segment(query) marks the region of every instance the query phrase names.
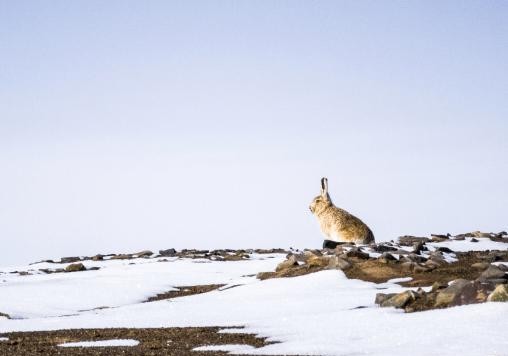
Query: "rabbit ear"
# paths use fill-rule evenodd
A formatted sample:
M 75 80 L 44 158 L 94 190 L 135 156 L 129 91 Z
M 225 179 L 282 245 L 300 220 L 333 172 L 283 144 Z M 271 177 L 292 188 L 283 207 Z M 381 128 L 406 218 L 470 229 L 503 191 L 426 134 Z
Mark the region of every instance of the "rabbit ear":
M 321 180 L 321 195 L 323 196 L 327 196 L 328 194 L 328 183 L 327 178 L 323 177 Z

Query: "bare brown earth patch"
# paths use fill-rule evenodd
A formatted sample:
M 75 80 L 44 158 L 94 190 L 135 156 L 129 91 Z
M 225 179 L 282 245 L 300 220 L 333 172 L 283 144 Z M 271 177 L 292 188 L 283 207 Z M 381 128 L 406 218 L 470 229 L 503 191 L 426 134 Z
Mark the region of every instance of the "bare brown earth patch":
M 181 297 L 198 294 L 206 293 L 215 290 L 226 285 L 223 284 L 213 284 L 211 285 L 204 285 L 184 286 L 176 287 L 178 290 L 161 293 L 147 299 L 145 302 L 151 302 L 161 300 L 174 298 Z
M 217 333 L 222 328 L 216 327 L 208 327 L 204 328 L 164 328 L 130 329 L 123 328 L 117 329 L 75 329 L 54 331 L 5 333 L 0 336 L 8 338 L 10 340 L 0 342 L 0 356 L 17 355 L 21 356 L 50 355 L 94 356 L 101 355 L 160 355 L 183 356 L 190 355 L 194 356 L 227 355 L 227 352 L 202 352 L 192 351 L 193 348 L 206 345 L 243 344 L 258 347 L 268 345 L 265 338 L 259 338 L 251 334 L 223 333 Z M 130 347 L 89 347 L 85 348 L 77 347 L 68 348 L 58 347 L 59 344 L 71 342 L 108 340 L 111 339 L 133 339 L 139 341 L 139 345 Z
M 430 286 L 436 282 L 441 283 L 447 283 L 459 278 L 471 280 L 478 278 L 482 271 L 477 269 L 471 268 L 471 264 L 483 262 L 490 257 L 488 251 L 475 252 L 456 253 L 458 260 L 457 262 L 443 264 L 431 271 L 419 272 L 410 272 L 404 269 L 402 264 L 397 261 L 385 263 L 378 259 L 370 259 L 353 263 L 351 268 L 343 270 L 347 277 L 351 279 L 359 279 L 376 283 L 382 283 L 391 279 L 411 276 L 413 279 L 408 282 L 402 282 L 401 285 L 407 287 L 413 287 Z

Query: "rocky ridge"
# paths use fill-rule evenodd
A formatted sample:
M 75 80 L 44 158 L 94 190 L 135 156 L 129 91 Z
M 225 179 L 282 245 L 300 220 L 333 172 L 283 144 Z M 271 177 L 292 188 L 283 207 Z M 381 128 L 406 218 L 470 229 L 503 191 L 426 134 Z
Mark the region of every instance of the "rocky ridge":
M 400 285 L 411 288 L 401 293 L 393 294 L 378 293 L 374 302 L 382 307 L 394 307 L 403 309 L 407 312 L 411 312 L 491 301 L 508 301 L 508 262 L 508 249 L 460 252 L 452 249 L 453 244 L 439 245 L 444 242 L 459 241 L 466 241 L 473 244 L 483 239 L 499 242 L 508 243 L 508 235 L 505 231 L 498 233 L 489 233 L 475 232 L 453 236 L 435 234 L 428 237 L 402 236 L 397 241 L 385 242 L 363 246 L 357 246 L 351 243 L 338 243 L 334 249 L 308 250 L 288 253 L 286 260 L 278 265 L 275 271 L 258 273 L 257 278 L 262 280 L 272 278 L 292 277 L 328 269 L 340 269 L 350 278 L 380 283 L 400 278 Z

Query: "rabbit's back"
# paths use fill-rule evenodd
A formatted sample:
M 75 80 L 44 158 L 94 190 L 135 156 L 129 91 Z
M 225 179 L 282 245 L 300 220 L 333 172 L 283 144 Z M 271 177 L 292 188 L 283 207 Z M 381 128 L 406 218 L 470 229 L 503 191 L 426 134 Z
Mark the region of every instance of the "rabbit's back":
M 374 236 L 370 228 L 365 223 L 355 216 L 344 210 L 335 206 L 329 206 L 326 210 L 321 213 L 319 217 L 321 230 L 329 239 L 337 241 L 343 241 L 360 243 L 365 244 L 374 242 Z

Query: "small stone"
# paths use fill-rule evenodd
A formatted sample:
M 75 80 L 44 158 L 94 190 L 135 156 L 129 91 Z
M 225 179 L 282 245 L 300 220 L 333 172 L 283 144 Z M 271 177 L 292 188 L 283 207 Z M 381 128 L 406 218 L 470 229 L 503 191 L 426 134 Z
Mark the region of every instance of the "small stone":
M 386 294 L 382 293 L 377 293 L 375 299 L 375 304 L 381 305 L 384 301 L 393 297 L 397 294 L 395 293 Z
M 470 242 L 477 242 L 480 241 L 475 238 L 471 238 Z
M 135 256 L 139 258 L 145 257 L 149 257 L 149 256 L 153 255 L 153 252 L 149 250 L 143 250 L 143 251 L 133 254 Z
M 385 252 L 378 258 L 382 261 L 381 262 L 387 263 L 391 261 L 397 261 L 397 257 L 396 259 L 391 253 Z
M 77 262 L 81 260 L 80 257 L 62 257 L 60 261 L 60 263 L 72 263 Z
M 119 260 L 132 259 L 133 257 L 133 255 L 129 254 L 118 254 L 120 255 L 115 255 L 110 258 L 112 260 Z
M 497 285 L 493 292 L 488 296 L 487 300 L 490 302 L 508 302 L 508 285 L 504 284 L 500 284 L 498 285 Z
M 487 262 L 478 262 L 471 265 L 472 268 L 478 270 L 485 270 L 491 265 Z
M 413 271 L 416 265 L 416 263 L 414 262 L 405 262 L 401 264 L 402 271 L 403 270 L 409 272 Z
M 502 270 L 498 267 L 494 265 L 491 265 L 480 275 L 479 280 L 482 281 L 490 280 L 495 279 L 502 279 L 506 278 L 506 272 Z
M 447 288 L 448 286 L 448 284 L 444 282 L 437 281 L 433 283 L 431 291 L 434 292 L 438 290 Z
M 425 266 L 420 264 L 416 264 L 413 269 L 414 272 L 417 273 L 421 273 L 431 271 L 429 270 L 432 270 Z
M 450 285 L 439 293 L 436 298 L 435 306 L 438 307 L 449 306 L 460 294 L 466 287 L 471 282 L 464 279 L 457 279 Z
M 369 254 L 361 251 L 362 250 L 358 249 L 354 248 L 356 249 L 352 249 L 346 253 L 347 257 L 353 257 L 361 259 L 369 259 Z
M 276 277 L 278 275 L 274 272 L 259 272 L 256 276 L 257 279 L 264 280 Z
M 414 291 L 409 290 L 404 292 L 397 294 L 394 296 L 383 301 L 380 305 L 383 307 L 391 307 L 402 308 L 407 305 L 410 301 L 412 301 L 416 299 L 416 295 Z
M 406 235 L 398 238 L 399 244 L 405 246 L 413 246 L 415 243 L 420 242 L 426 243 L 427 242 L 431 240 L 425 237 L 418 237 Z
M 328 268 L 333 269 L 338 269 L 343 270 L 347 269 L 351 267 L 351 263 L 348 261 L 344 259 L 337 256 L 334 256 L 329 259 L 329 263 Z
M 413 253 L 418 254 L 427 249 L 426 248 L 424 242 L 420 241 L 418 242 L 416 242 L 413 246 Z
M 454 251 L 447 247 L 443 246 L 442 247 L 438 247 L 437 250 L 444 253 L 454 253 Z
M 288 259 L 278 264 L 276 268 L 276 272 L 277 272 L 291 268 L 295 266 L 298 266 L 298 263 L 294 255 L 291 255 Z
M 325 256 L 311 256 L 307 258 L 306 263 L 308 267 L 327 267 L 329 266 L 331 257 Z
M 98 254 L 92 257 L 93 262 L 94 261 L 102 261 L 104 257 L 103 255 L 99 254 Z
M 74 263 L 76 264 L 71 264 L 66 267 L 65 270 L 67 272 L 73 272 L 82 271 L 86 270 L 85 266 L 81 263 Z

